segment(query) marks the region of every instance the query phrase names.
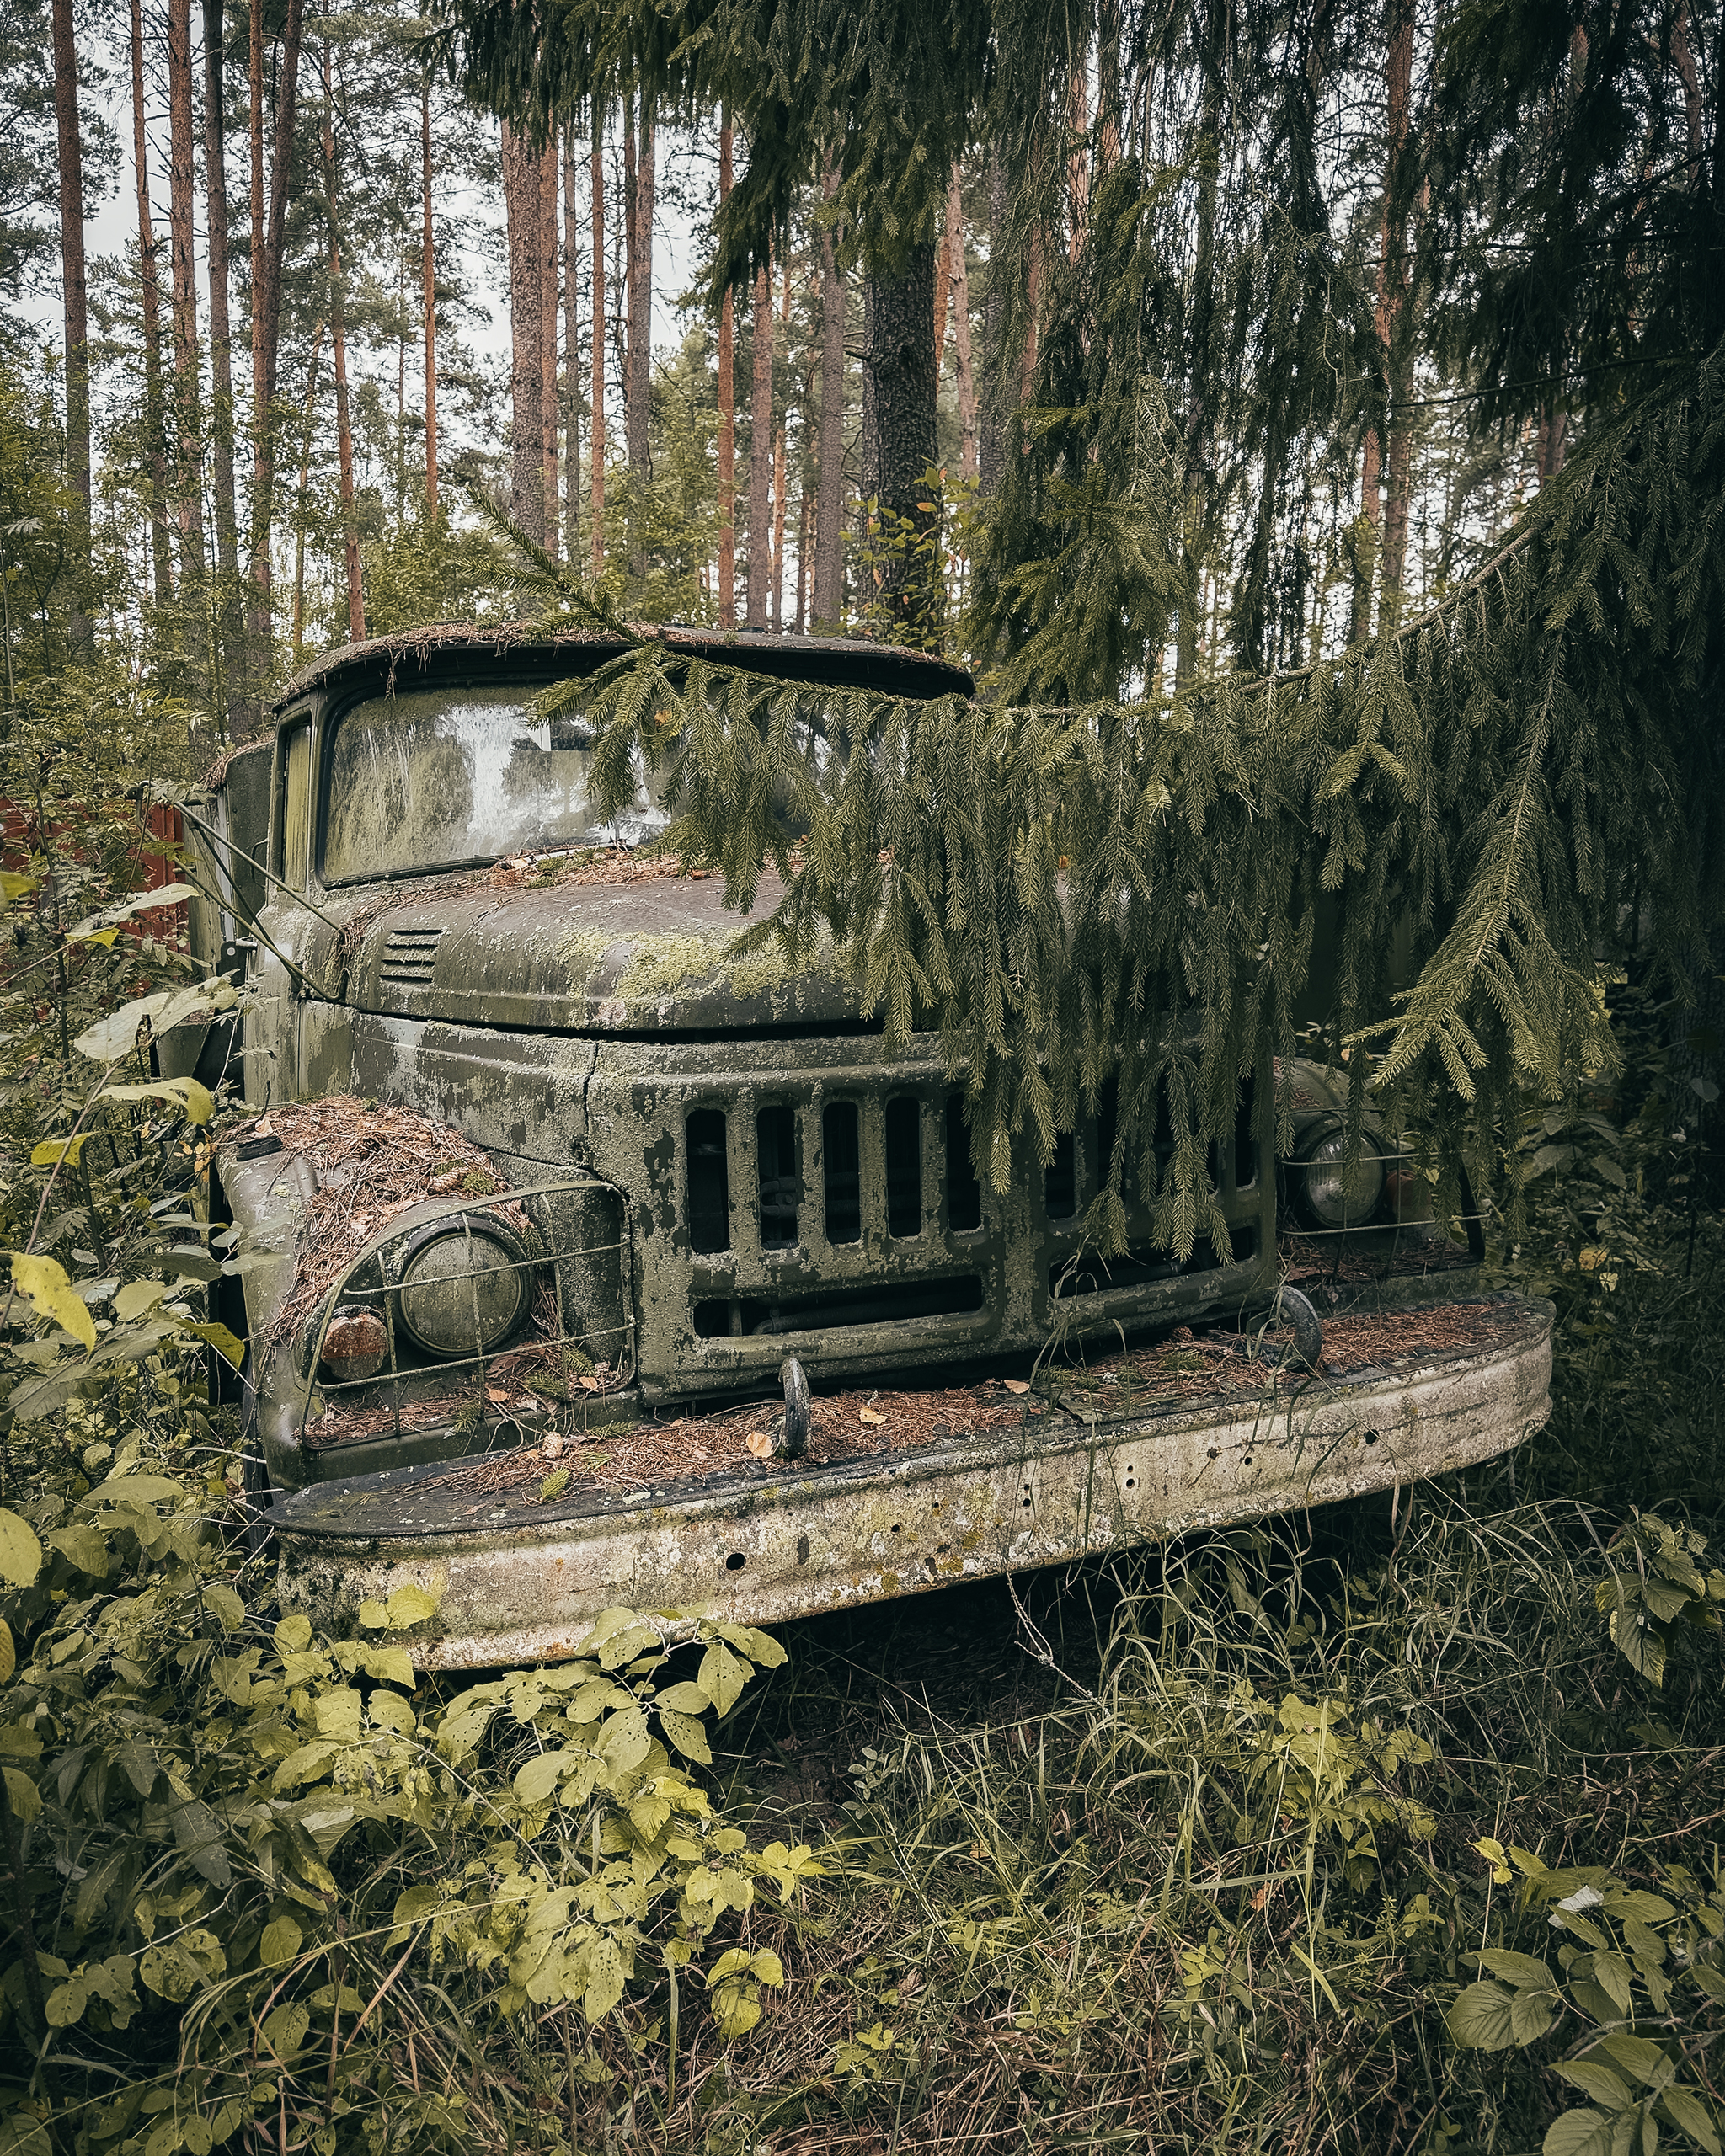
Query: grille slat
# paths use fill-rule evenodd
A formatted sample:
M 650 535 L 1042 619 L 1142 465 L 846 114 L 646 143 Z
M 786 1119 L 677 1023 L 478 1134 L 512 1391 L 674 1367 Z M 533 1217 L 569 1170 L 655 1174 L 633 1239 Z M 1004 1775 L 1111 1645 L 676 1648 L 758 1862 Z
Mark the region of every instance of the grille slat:
M 442 925 L 428 927 L 405 927 L 392 930 L 387 933 L 379 968 L 379 981 L 401 985 L 426 985 L 431 982 L 436 950 L 446 931 Z

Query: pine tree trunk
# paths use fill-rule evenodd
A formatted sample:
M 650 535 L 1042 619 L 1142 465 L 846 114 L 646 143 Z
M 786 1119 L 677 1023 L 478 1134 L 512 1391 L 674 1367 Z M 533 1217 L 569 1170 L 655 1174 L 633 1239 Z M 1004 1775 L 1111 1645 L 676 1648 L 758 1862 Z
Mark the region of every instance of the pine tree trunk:
M 219 709 L 229 729 L 237 719 L 247 680 L 238 572 L 230 296 L 230 248 L 225 147 L 223 19 L 222 0 L 204 0 L 206 191 L 211 344 L 212 440 L 220 628 L 223 680 Z
M 1359 641 L 1370 633 L 1371 602 L 1381 520 L 1381 446 L 1375 425 L 1367 429 L 1362 449 L 1359 515 L 1356 523 L 1352 546 L 1352 595 L 1348 635 L 1349 643 Z
M 770 526 L 772 392 L 772 322 L 768 268 L 765 264 L 756 272 L 753 287 L 751 316 L 751 392 L 749 460 L 749 518 L 747 536 L 747 623 L 752 629 L 767 627 L 772 560 Z
M 997 148 L 991 152 L 989 214 L 991 237 L 988 276 L 984 304 L 984 380 L 979 444 L 979 477 L 982 494 L 990 499 L 996 494 L 1003 479 L 1007 419 L 1005 382 L 1006 299 L 1004 276 L 1009 206 L 1004 162 Z
M 174 351 L 176 446 L 174 499 L 179 533 L 182 596 L 208 619 L 202 493 L 202 422 L 195 260 L 195 179 L 190 0 L 168 0 L 166 13 L 170 157 L 169 221 L 172 319 Z M 205 701 L 213 672 L 201 622 L 195 630 L 188 617 L 182 635 L 196 699 Z
M 934 329 L 933 361 L 937 391 L 943 365 L 951 282 L 952 237 L 950 220 L 944 221 L 936 254 L 932 308 Z
M 1069 238 L 1069 260 L 1076 263 L 1083 247 L 1087 230 L 1089 190 L 1089 168 L 1084 144 L 1089 129 L 1087 51 L 1073 72 L 1069 93 L 1069 135 L 1075 146 L 1068 156 Z
M 1408 406 L 1413 388 L 1410 325 L 1407 319 L 1408 273 L 1403 164 L 1409 127 L 1413 29 L 1412 0 L 1400 0 L 1392 24 L 1386 64 L 1387 153 L 1384 201 L 1379 332 L 1383 349 L 1388 396 L 1387 485 L 1383 518 L 1383 570 L 1378 624 L 1381 633 L 1394 629 L 1401 611 L 1411 496 L 1412 430 Z
M 1123 131 L 1121 65 L 1121 0 L 1100 0 L 1097 9 L 1098 120 L 1098 176 L 1106 177 L 1119 159 Z
M 772 625 L 775 633 L 782 632 L 783 612 L 784 540 L 786 520 L 787 462 L 787 416 L 782 412 L 776 428 L 773 474 L 773 563 L 772 606 Z M 790 345 L 791 310 L 791 264 L 788 248 L 782 268 L 781 316 L 788 359 Z
M 606 431 L 605 392 L 606 318 L 605 314 L 606 237 L 602 103 L 595 92 L 592 112 L 593 131 L 590 167 L 592 323 L 590 431 L 590 538 L 591 572 L 595 580 L 602 574 L 604 562 L 603 542 Z
M 820 236 L 821 269 L 821 384 L 812 608 L 816 632 L 836 632 L 841 622 L 844 600 L 843 517 L 845 496 L 843 467 L 845 403 L 845 287 L 837 270 L 832 229 L 823 225 Z M 829 200 L 837 189 L 837 170 L 829 165 L 823 189 Z
M 579 403 L 579 223 L 577 211 L 577 164 L 573 130 L 565 125 L 563 133 L 563 334 L 564 342 L 563 417 L 565 446 L 564 479 L 564 556 L 572 574 L 579 574 L 581 477 Z
M 937 637 L 944 622 L 944 595 L 937 547 L 925 550 L 920 542 L 938 526 L 939 509 L 924 487 L 937 453 L 932 319 L 934 243 L 924 241 L 909 249 L 905 273 L 896 278 L 873 273 L 865 279 L 864 383 L 862 462 L 864 493 L 878 504 L 880 532 L 874 601 L 895 640 L 923 646 Z
M 946 218 L 952 291 L 955 382 L 961 433 L 961 475 L 965 481 L 975 480 L 977 472 L 977 419 L 964 228 L 959 170 L 956 163 L 948 193 Z
M 262 192 L 262 0 L 252 0 L 251 42 L 254 252 L 253 270 L 254 478 L 251 524 L 251 573 L 257 597 L 253 632 L 261 673 L 268 674 L 273 634 L 270 553 L 273 514 L 275 434 L 282 268 L 293 151 L 304 0 L 287 0 L 276 86 L 266 222 Z M 255 716 L 261 724 L 264 701 L 260 696 Z
M 654 122 L 649 99 L 642 93 L 633 188 L 629 211 L 626 424 L 630 480 L 631 574 L 638 579 L 646 574 L 645 527 L 646 496 L 650 483 L 651 308 L 655 205 L 655 147 Z
M 157 606 L 166 608 L 174 597 L 174 574 L 169 536 L 157 253 L 150 205 L 144 93 L 142 0 L 131 0 L 131 55 L 133 109 L 133 141 L 137 207 L 142 315 L 146 449 L 148 460 L 153 590 Z
M 542 280 L 541 349 L 541 408 L 545 548 L 554 560 L 558 553 L 559 514 L 558 337 L 558 160 L 554 126 L 542 154 L 539 189 L 540 217 L 539 248 Z
M 324 325 L 321 320 L 316 324 L 307 370 L 302 450 L 296 506 L 295 531 L 295 572 L 291 664 L 296 671 L 303 662 L 305 531 L 316 403 L 317 376 Z
M 366 636 L 360 558 L 355 516 L 354 462 L 346 366 L 344 329 L 344 273 L 339 235 L 339 197 L 334 150 L 333 77 L 330 47 L 326 40 L 323 51 L 325 117 L 323 140 L 329 247 L 330 323 L 338 435 L 339 494 L 350 639 L 357 643 Z
M 65 475 L 72 499 L 72 598 L 68 618 L 68 644 L 74 656 L 83 659 L 94 656 L 94 625 L 91 606 L 91 462 L 89 369 L 81 127 L 72 0 L 52 0 L 51 18 L 58 161 L 58 203 L 61 228 L 66 386 Z
M 429 72 L 421 88 L 422 221 L 421 265 L 422 307 L 424 326 L 425 502 L 428 513 L 435 519 L 438 510 L 438 434 L 436 398 L 435 259 L 433 215 L 433 164 L 430 114 L 430 79 Z
M 545 539 L 542 399 L 542 275 L 540 258 L 539 157 L 506 120 L 502 125 L 501 169 L 505 211 L 511 338 L 511 516 L 524 535 L 537 546 Z
M 806 604 L 810 545 L 810 523 L 811 499 L 808 488 L 805 458 L 802 483 L 799 489 L 798 539 L 795 590 L 794 632 L 800 637 L 804 633 L 806 624 Z
M 719 623 L 727 629 L 735 625 L 734 554 L 735 485 L 734 311 L 733 292 L 728 288 L 722 297 L 718 342 L 718 408 L 717 481 L 718 531 L 718 601 Z M 719 205 L 722 212 L 732 186 L 733 131 L 727 115 L 722 122 L 719 138 Z
M 1204 371 L 1208 363 L 1215 301 L 1215 248 L 1221 149 L 1220 138 L 1226 23 L 1220 0 L 1211 0 L 1204 42 L 1195 247 L 1192 280 L 1193 301 L 1188 342 L 1191 357 L 1185 428 L 1183 575 L 1176 650 L 1176 693 L 1193 678 L 1199 659 L 1203 590 L 1213 514 L 1212 419 L 1204 392 Z

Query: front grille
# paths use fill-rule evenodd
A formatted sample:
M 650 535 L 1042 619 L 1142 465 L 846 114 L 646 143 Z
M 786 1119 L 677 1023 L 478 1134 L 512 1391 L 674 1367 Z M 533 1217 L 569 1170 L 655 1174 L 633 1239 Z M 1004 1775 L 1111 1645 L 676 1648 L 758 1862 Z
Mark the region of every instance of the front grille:
M 824 1209 L 827 1241 L 836 1246 L 860 1241 L 862 1232 L 861 1174 L 858 1113 L 855 1102 L 832 1102 L 825 1108 L 822 1124 Z
M 398 986 L 424 986 L 431 984 L 435 953 L 446 930 L 443 925 L 420 927 L 398 927 L 387 932 L 379 969 L 379 982 Z
M 923 1225 L 920 1102 L 914 1097 L 899 1096 L 887 1102 L 884 1119 L 888 1234 L 895 1238 L 909 1239 L 921 1235 Z
M 797 1244 L 800 1187 L 797 1156 L 797 1123 L 793 1110 L 787 1104 L 763 1107 L 758 1114 L 756 1143 L 761 1242 L 766 1247 L 788 1247 Z

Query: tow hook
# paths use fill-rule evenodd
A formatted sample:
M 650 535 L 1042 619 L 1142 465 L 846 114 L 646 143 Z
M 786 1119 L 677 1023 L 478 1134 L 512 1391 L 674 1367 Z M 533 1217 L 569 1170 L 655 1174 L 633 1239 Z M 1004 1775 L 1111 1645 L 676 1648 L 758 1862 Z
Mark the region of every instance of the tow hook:
M 781 1372 L 785 1404 L 782 1451 L 784 1457 L 800 1458 L 806 1454 L 811 1428 L 810 1396 L 807 1377 L 799 1361 L 794 1356 L 786 1358 Z

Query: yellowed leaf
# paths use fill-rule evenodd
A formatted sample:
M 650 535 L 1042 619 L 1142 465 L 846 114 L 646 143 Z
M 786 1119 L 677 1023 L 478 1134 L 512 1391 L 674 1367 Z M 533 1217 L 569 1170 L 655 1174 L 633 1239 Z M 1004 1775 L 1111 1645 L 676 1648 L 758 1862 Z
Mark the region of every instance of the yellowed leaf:
M 45 1257 L 13 1253 L 13 1286 L 28 1299 L 38 1313 L 54 1321 L 91 1352 L 96 1346 L 95 1326 L 88 1308 L 72 1289 L 67 1274 L 56 1261 Z
M 591 1392 L 598 1392 L 601 1389 L 601 1382 L 596 1376 L 588 1374 L 580 1376 L 579 1382 L 581 1389 Z
M 1002 1381 L 1007 1391 L 1016 1396 L 1022 1396 L 1028 1393 L 1031 1389 L 1028 1381 L 1007 1379 Z
M 76 1166 L 79 1162 L 83 1146 L 92 1133 L 81 1132 L 69 1138 L 41 1141 L 33 1148 L 30 1164 L 36 1166 L 52 1166 L 67 1162 Z
M 750 1454 L 758 1458 L 767 1458 L 772 1455 L 773 1446 L 770 1433 L 761 1431 L 754 1431 L 748 1433 L 745 1441 L 746 1449 Z
M 858 1419 L 861 1423 L 877 1426 L 884 1424 L 887 1419 L 884 1414 L 868 1406 L 862 1406 L 858 1412 Z
M 1579 1253 L 1580 1267 L 1586 1272 L 1595 1271 L 1605 1263 L 1609 1255 L 1608 1248 L 1603 1245 L 1583 1247 Z
M 509 1396 L 506 1391 L 500 1389 L 487 1387 L 486 1397 L 494 1403 L 506 1404 Z

